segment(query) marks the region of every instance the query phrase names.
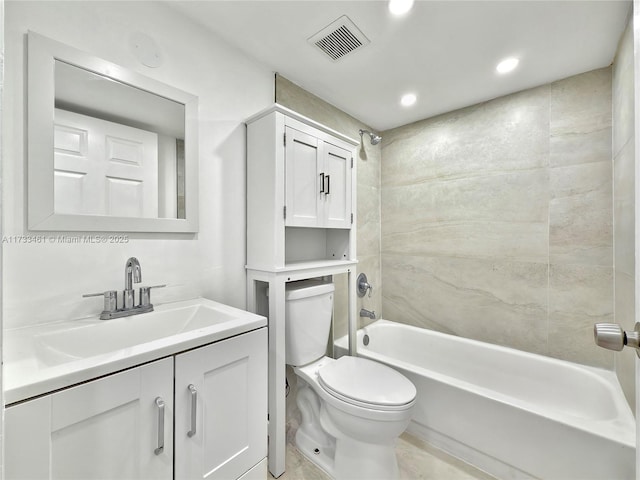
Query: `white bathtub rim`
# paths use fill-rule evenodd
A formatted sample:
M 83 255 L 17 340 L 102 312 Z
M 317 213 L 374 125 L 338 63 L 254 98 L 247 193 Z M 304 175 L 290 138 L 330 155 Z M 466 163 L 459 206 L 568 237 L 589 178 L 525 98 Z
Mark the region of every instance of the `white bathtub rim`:
M 545 410 L 543 414 L 546 418 L 586 432 L 592 434 L 596 434 L 634 448 L 636 444 L 635 433 L 628 426 L 628 421 L 633 421 L 635 426 L 635 419 L 631 418 L 626 421 L 620 418 L 605 420 L 586 420 L 568 415 L 563 415 L 553 411 Z M 422 375 L 426 370 L 433 380 L 448 384 L 476 395 L 481 395 L 501 404 L 513 406 L 536 415 L 541 415 L 541 409 L 536 405 L 525 400 L 512 397 L 462 381 L 424 369 L 416 368 L 405 362 L 394 359 L 393 366 L 406 370 L 416 375 Z M 391 364 L 385 361 L 384 356 L 368 351 L 366 357 L 391 366 Z
M 406 328 L 414 331 L 427 330 L 429 334 L 440 338 L 447 339 L 454 337 L 456 341 L 464 344 L 475 345 L 490 345 L 491 349 L 504 352 L 514 356 L 525 357 L 533 356 L 545 363 L 559 363 L 573 369 L 585 370 L 593 373 L 602 378 L 603 378 L 602 372 L 607 372 L 614 373 L 610 370 L 576 363 L 564 360 L 500 345 L 450 334 L 434 330 L 396 322 L 380 318 L 367 326 L 358 330 L 359 337 L 378 325 L 381 326 L 387 325 L 393 328 Z M 610 383 L 610 378 L 604 376 L 605 383 Z M 340 339 L 338 340 L 346 339 L 346 336 Z
M 511 396 L 422 367 L 417 367 L 405 361 L 393 358 L 393 362 L 388 361 L 386 356 L 370 350 L 363 351 L 364 356 L 388 365 L 403 369 L 416 375 L 424 375 L 436 381 L 451 385 L 471 393 L 484 396 L 500 403 L 520 408 L 528 412 L 546 417 L 558 422 L 591 434 L 595 434 L 633 448 L 636 446 L 635 423 L 635 418 L 625 399 L 621 388 L 613 371 L 598 368 L 579 364 L 497 345 L 490 344 L 491 348 L 495 348 L 506 353 L 526 356 L 532 355 L 546 362 L 560 362 L 570 367 L 585 371 L 593 378 L 615 391 L 613 398 L 616 403 L 617 416 L 612 418 L 596 419 L 572 415 L 568 412 L 560 412 L 549 409 L 545 409 L 534 403 L 528 402 L 524 399 Z M 389 325 L 412 329 L 423 330 L 419 327 L 401 324 L 380 318 L 368 326 L 358 330 L 358 346 L 361 345 L 363 335 L 368 332 L 372 325 Z M 456 336 L 456 341 L 472 344 L 485 344 L 483 342 Z M 346 336 L 339 339 L 334 343 L 346 351 L 347 341 Z M 433 334 L 445 338 L 452 336 L 445 333 L 429 330 L 429 334 Z

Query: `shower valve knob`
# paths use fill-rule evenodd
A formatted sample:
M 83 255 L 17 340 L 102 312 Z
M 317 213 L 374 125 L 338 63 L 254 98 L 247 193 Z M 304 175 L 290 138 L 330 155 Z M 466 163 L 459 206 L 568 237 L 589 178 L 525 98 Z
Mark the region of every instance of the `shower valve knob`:
M 629 332 L 625 332 L 620 325 L 612 323 L 598 323 L 594 325 L 594 339 L 596 344 L 600 347 L 616 351 L 620 351 L 626 346 L 635 348 L 638 355 L 640 358 L 640 323 L 636 323 L 633 331 Z

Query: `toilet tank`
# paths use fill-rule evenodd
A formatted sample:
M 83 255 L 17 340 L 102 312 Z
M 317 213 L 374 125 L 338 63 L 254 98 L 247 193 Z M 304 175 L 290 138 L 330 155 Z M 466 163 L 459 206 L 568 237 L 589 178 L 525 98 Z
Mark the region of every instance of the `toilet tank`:
M 290 365 L 299 366 L 310 363 L 326 355 L 326 350 L 332 318 L 334 285 L 330 283 L 324 283 L 318 280 L 306 280 L 287 283 L 286 288 L 285 327 L 286 363 Z

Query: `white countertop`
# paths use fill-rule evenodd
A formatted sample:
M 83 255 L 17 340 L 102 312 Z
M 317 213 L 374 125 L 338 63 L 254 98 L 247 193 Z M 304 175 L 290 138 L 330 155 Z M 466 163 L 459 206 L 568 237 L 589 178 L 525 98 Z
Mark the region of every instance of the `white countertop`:
M 100 320 L 95 317 L 8 330 L 4 332 L 4 394 L 6 404 L 17 402 L 161 358 L 247 332 L 267 325 L 267 318 L 203 298 L 157 305 L 154 312 L 137 315 L 114 320 Z M 224 319 L 210 324 L 195 318 L 197 307 L 209 311 L 214 311 Z M 57 348 L 62 344 L 67 347 L 62 349 Z M 133 327 L 132 331 L 127 330 L 128 326 Z

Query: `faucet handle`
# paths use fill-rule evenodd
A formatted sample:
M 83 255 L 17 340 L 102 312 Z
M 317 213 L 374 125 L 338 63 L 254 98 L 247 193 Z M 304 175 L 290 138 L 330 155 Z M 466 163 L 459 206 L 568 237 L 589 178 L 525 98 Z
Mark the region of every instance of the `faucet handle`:
M 359 297 L 364 297 L 368 290 L 368 294 L 369 298 L 372 296 L 373 287 L 368 281 L 367 277 L 365 273 L 361 273 L 357 279 L 357 293 Z
M 141 306 L 149 306 L 150 304 L 150 290 L 153 288 L 161 288 L 166 287 L 166 283 L 161 285 L 150 286 L 144 287 L 140 287 L 139 291 L 140 305 Z
M 85 294 L 82 295 L 83 298 L 103 296 L 104 298 L 104 307 L 103 312 L 115 312 L 117 309 L 117 291 L 113 290 L 103 292 L 99 293 Z

